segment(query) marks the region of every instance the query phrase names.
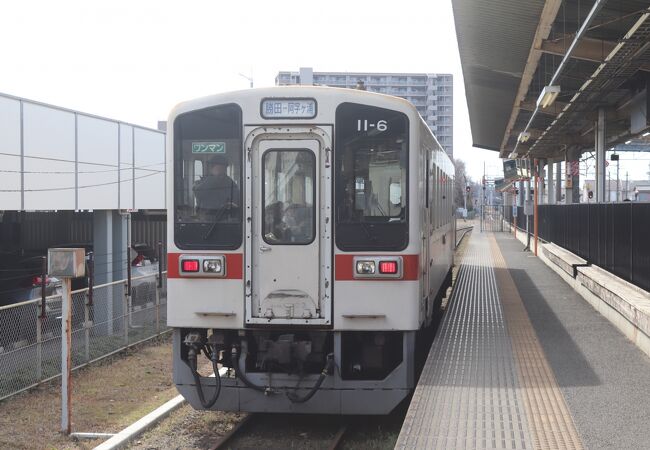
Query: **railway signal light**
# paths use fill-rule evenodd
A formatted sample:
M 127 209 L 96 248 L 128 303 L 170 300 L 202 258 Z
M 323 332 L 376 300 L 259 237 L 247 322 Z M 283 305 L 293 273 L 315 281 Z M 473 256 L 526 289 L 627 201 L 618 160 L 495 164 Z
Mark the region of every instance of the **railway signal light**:
M 589 199 L 593 199 L 593 192 L 594 191 L 590 190 L 588 192 L 588 197 Z
M 466 186 L 466 192 L 469 193 L 471 192 L 471 188 L 470 186 Z

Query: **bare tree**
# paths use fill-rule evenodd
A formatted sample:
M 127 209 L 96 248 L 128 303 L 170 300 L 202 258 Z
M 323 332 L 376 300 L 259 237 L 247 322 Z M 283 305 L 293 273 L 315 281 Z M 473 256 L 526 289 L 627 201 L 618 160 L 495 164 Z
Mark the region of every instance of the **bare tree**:
M 454 159 L 455 168 L 454 191 L 454 202 L 455 208 L 464 207 L 464 196 L 466 195 L 466 191 L 465 187 L 470 180 L 467 178 L 465 162 L 459 159 Z

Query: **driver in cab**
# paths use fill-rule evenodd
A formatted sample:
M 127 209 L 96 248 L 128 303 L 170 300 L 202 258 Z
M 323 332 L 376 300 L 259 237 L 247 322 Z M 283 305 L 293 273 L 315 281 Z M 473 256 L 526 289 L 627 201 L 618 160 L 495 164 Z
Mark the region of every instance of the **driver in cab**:
M 194 183 L 193 189 L 199 211 L 208 214 L 216 216 L 214 220 L 218 220 L 225 215 L 225 211 L 231 211 L 238 208 L 240 193 L 238 186 L 226 173 L 229 162 L 225 155 L 218 154 L 211 157 L 207 162 L 207 174 Z

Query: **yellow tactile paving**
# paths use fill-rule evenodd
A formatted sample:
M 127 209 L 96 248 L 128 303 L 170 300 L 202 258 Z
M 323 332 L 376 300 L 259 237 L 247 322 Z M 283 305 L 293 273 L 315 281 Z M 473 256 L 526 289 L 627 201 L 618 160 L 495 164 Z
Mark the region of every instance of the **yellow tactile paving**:
M 494 236 L 492 233 L 489 237 L 500 299 L 508 332 L 511 339 L 520 385 L 523 392 L 523 401 L 526 412 L 530 435 L 536 449 L 550 450 L 555 449 L 582 449 L 583 447 L 572 417 L 539 341 L 530 321 L 526 310 Z

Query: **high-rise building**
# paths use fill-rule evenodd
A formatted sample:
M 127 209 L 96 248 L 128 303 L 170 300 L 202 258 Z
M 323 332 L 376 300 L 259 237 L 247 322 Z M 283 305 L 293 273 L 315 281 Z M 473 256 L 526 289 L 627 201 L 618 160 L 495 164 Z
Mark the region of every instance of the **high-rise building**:
M 367 90 L 401 97 L 413 103 L 449 156 L 453 157 L 453 76 L 449 74 L 403 73 L 332 72 L 315 72 L 310 68 L 300 68 L 299 72 L 291 72 L 285 71 L 279 72 L 276 78 L 276 85 L 312 84 L 336 87 L 355 88 L 362 81 Z

